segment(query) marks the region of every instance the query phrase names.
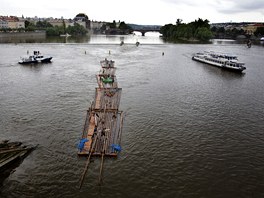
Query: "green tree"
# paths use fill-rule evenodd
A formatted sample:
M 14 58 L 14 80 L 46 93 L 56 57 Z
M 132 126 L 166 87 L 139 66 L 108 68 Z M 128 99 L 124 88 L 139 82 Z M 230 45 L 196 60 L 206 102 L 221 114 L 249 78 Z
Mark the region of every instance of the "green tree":
M 124 30 L 128 30 L 126 29 L 130 30 L 133 29 L 124 22 L 121 22 L 119 25 L 119 29 Z
M 182 19 L 178 19 L 177 18 L 176 23 L 177 26 L 181 24 L 183 20 Z
M 29 23 L 25 24 L 25 27 L 26 31 L 34 31 L 36 28 L 35 24 L 31 22 L 27 22 Z
M 65 33 L 64 32 L 63 26 L 53 26 L 55 27 L 50 27 L 46 28 L 46 34 L 49 36 L 58 36 Z
M 27 20 L 25 20 L 25 28 L 27 28 L 31 23 Z
M 199 29 L 198 27 L 196 31 L 195 38 L 196 38 L 202 41 L 206 41 L 212 38 L 213 34 L 212 36 L 212 33 L 208 28 L 204 27 L 199 27 Z
M 256 31 L 254 33 L 255 36 L 263 36 L 264 34 L 264 27 L 257 27 Z
M 66 25 L 64 19 L 63 20 L 63 34 L 67 33 L 66 32 Z
M 88 31 L 82 26 L 80 24 L 76 23 L 75 22 L 74 26 L 69 26 L 66 30 L 66 32 L 72 35 L 83 35 L 87 34 Z
M 113 19 L 112 28 L 116 28 L 116 21 L 114 20 Z
M 177 25 L 167 24 L 164 26 L 162 26 L 160 30 L 163 35 L 164 38 L 168 40 L 172 40 L 172 41 L 180 39 L 183 40 L 197 39 L 203 41 L 209 40 L 212 36 L 213 35 L 210 29 L 209 21 L 207 19 L 203 20 L 199 18 L 199 19 L 187 24 L 182 23 L 182 19 L 177 19 L 176 24 Z
M 50 23 L 45 20 L 43 21 L 39 21 L 36 23 L 36 27 L 39 29 L 45 29 L 49 27 L 53 27 Z

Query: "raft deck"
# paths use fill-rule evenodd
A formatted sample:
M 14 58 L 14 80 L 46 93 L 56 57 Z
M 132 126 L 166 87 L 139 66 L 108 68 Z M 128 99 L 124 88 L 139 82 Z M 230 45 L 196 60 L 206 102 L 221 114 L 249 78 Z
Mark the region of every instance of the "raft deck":
M 102 68 L 98 75 L 96 75 L 98 86 L 95 90 L 95 99 L 91 106 L 87 112 L 85 123 L 83 131 L 82 138 L 88 140 L 84 143 L 84 147 L 78 151 L 78 156 L 87 156 L 85 155 L 99 156 L 103 155 L 108 156 L 117 157 L 118 151 L 115 146 L 120 145 L 122 128 L 123 118 L 123 112 L 119 111 L 119 107 L 122 89 L 118 87 L 116 78 L 115 73 L 116 69 L 114 66 L 114 61 L 105 60 L 107 61 L 100 61 Z M 103 80 L 108 78 L 112 78 L 113 82 L 103 82 Z

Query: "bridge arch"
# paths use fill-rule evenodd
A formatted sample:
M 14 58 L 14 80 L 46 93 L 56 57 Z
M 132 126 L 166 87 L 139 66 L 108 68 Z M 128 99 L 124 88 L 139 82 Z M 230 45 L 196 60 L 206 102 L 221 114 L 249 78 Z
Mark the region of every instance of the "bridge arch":
M 142 36 L 146 36 L 144 35 L 148 32 L 159 32 L 160 34 L 160 28 L 152 28 L 146 29 L 148 28 L 144 29 L 133 29 L 133 31 L 140 32 Z

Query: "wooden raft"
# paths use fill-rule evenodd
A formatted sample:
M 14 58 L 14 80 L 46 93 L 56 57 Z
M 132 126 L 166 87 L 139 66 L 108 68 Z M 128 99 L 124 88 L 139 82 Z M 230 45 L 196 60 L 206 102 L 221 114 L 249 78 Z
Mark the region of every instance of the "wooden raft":
M 83 149 L 79 150 L 78 153 L 79 156 L 85 156 L 89 155 L 96 156 L 103 156 L 117 157 L 118 151 L 113 147 L 116 145 L 120 145 L 123 121 L 123 112 L 119 111 L 119 107 L 122 89 L 117 87 L 117 80 L 115 74 L 116 69 L 114 66 L 114 61 L 110 61 L 106 59 L 100 62 L 102 68 L 97 77 L 98 88 L 95 89 L 95 98 L 87 112 L 86 118 L 82 135 L 82 139 L 87 139 L 88 141 L 84 143 Z M 104 83 L 101 77 L 110 77 L 115 81 L 111 83 Z

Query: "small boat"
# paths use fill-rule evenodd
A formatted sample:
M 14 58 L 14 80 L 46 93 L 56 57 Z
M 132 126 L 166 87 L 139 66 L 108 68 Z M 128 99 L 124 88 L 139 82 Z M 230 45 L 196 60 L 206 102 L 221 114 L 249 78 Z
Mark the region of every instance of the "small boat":
M 261 36 L 260 41 L 264 41 L 264 37 L 262 37 Z
M 240 62 L 239 63 L 237 56 L 233 55 L 219 53 L 211 52 L 206 52 L 202 53 L 196 53 L 192 58 L 193 60 L 208 64 L 225 69 L 232 70 L 232 71 L 241 72 L 246 69 L 245 64 L 246 63 Z
M 67 37 L 71 36 L 71 35 L 67 33 L 65 34 L 60 34 L 60 37 Z
M 42 63 L 46 63 L 51 62 L 52 57 L 50 56 L 43 56 L 39 51 L 35 51 L 34 50 L 33 55 L 31 55 L 28 57 L 21 57 L 18 63 L 21 64 L 29 64 Z

